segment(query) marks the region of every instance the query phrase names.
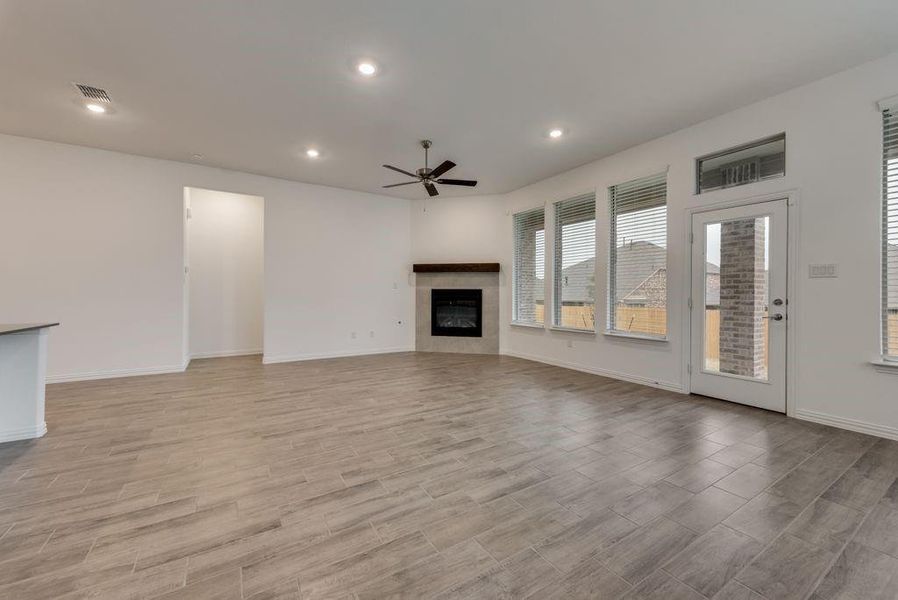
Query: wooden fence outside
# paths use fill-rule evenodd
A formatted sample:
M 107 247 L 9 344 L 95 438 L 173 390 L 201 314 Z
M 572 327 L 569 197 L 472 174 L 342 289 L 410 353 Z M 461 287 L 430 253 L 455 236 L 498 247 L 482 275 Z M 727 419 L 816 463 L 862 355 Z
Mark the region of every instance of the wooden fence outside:
M 898 312 L 890 312 L 888 316 L 888 354 L 891 356 L 898 356 Z
M 631 331 L 655 335 L 665 335 L 667 322 L 666 309 L 661 308 L 618 306 L 616 310 L 616 324 L 620 331 Z M 706 367 L 717 368 L 719 361 L 720 338 L 720 313 L 718 309 L 706 309 L 705 346 Z M 589 329 L 595 328 L 595 314 L 593 306 L 562 306 L 562 326 Z M 889 314 L 889 345 L 892 354 L 898 355 L 898 313 Z M 544 306 L 540 304 L 536 306 L 536 319 L 543 320 L 545 315 Z M 765 319 L 765 332 L 764 355 L 769 354 L 769 337 L 767 333 L 767 322 Z
M 562 321 L 561 326 L 573 328 L 586 329 L 590 330 L 595 328 L 595 311 L 593 305 L 578 305 L 574 306 L 562 306 Z M 537 320 L 544 322 L 545 311 L 543 304 L 536 304 L 536 316 Z
M 642 334 L 664 336 L 667 331 L 667 311 L 663 308 L 647 307 L 617 306 L 615 318 L 616 328 L 621 331 L 630 331 Z

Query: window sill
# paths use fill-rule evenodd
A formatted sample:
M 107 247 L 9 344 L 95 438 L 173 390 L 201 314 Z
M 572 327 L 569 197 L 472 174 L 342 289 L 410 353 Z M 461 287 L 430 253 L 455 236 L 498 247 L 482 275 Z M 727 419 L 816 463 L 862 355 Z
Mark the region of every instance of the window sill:
M 513 321 L 509 323 L 513 327 L 517 327 L 533 329 L 545 329 L 545 325 L 540 323 L 520 322 Z
M 593 330 L 567 327 L 559 326 L 551 326 L 548 328 L 552 331 L 568 333 L 582 334 L 591 335 L 595 335 L 597 331 Z
M 879 372 L 894 375 L 898 375 L 898 361 L 887 360 L 883 359 L 876 359 L 870 362 L 874 369 Z
M 603 335 L 610 337 L 652 342 L 668 343 L 669 341 L 668 337 L 664 336 L 654 336 L 642 334 L 638 334 L 606 330 Z

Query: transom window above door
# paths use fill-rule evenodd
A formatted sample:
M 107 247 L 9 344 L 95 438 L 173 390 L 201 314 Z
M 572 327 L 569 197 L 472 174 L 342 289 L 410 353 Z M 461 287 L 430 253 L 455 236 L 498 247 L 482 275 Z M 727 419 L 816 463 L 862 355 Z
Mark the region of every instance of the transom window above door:
M 784 176 L 786 165 L 786 156 L 785 151 L 786 137 L 785 132 L 777 135 L 704 156 L 696 159 L 696 193 L 699 194 L 714 190 L 738 186 Z

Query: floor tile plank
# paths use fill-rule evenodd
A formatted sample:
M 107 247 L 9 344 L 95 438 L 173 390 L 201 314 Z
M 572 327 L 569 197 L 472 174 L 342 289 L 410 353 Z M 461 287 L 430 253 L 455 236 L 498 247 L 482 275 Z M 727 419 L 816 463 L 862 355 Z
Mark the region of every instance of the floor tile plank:
M 505 356 L 401 353 L 265 365 L 256 356 L 195 360 L 184 373 L 49 385 L 47 389 L 48 434 L 39 440 L 0 444 L 0 599 L 89 598 L 240 598 L 244 600 L 380 597 L 687 598 L 759 600 L 759 592 L 775 597 L 816 593 L 820 599 L 887 595 L 894 584 L 885 573 L 898 558 L 898 444 L 717 400 L 675 393 Z

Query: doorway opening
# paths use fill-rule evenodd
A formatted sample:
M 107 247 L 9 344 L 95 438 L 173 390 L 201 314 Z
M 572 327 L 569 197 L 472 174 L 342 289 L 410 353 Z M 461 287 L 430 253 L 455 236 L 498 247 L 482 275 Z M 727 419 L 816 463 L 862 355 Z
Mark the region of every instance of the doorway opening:
M 184 318 L 183 342 L 185 365 L 190 359 L 261 354 L 263 347 L 264 299 L 264 198 L 257 196 L 188 187 L 184 190 Z

